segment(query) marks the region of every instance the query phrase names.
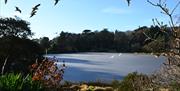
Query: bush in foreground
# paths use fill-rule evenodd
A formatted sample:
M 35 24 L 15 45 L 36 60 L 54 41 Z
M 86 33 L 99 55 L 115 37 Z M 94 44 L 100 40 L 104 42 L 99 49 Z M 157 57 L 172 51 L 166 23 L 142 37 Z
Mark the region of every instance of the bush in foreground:
M 35 81 L 33 81 L 30 75 L 28 75 L 25 77 L 24 77 L 20 74 L 8 73 L 10 74 L 1 75 L 0 78 L 0 91 L 43 91 L 43 84 L 42 86 L 41 82 Z
M 31 66 L 32 75 L 29 75 L 29 74 L 25 76 L 19 73 L 19 74 L 12 73 L 8 73 L 0 75 L 0 91 L 44 91 L 46 88 L 46 91 L 48 91 L 48 89 L 52 89 L 49 91 L 55 90 L 61 87 L 60 84 L 60 83 L 63 78 L 64 71 L 65 65 L 64 63 L 62 66 L 62 68 L 58 68 L 57 64 L 56 64 L 55 60 L 50 60 L 45 58 L 44 60 L 39 63 L 36 63 L 32 65 Z
M 65 68 L 65 66 L 64 61 L 62 65 L 63 66 L 57 66 L 57 65 L 56 61 L 58 60 L 52 59 L 54 60 L 47 59 L 45 58 L 42 62 L 33 64 L 31 67 L 32 75 L 32 80 L 34 81 L 38 81 L 42 82 L 45 87 L 50 88 L 58 88 L 60 86 L 60 82 L 63 80 L 63 76 Z
M 132 72 L 134 73 L 129 73 L 122 81 L 118 81 L 116 80 L 112 82 L 113 87 L 119 91 L 145 91 L 149 89 L 147 88 L 149 88 L 153 85 L 150 83 L 152 83 L 150 78 L 148 76 L 141 74 L 136 73 L 138 72 Z

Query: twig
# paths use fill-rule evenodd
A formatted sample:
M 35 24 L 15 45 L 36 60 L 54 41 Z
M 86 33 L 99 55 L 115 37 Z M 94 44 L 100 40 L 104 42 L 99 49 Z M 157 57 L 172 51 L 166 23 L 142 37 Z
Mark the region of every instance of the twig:
M 152 39 L 151 40 L 155 41 L 157 40 L 150 37 L 144 32 L 143 33 L 148 39 Z
M 165 1 L 161 4 L 166 6 L 165 2 L 166 4 L 166 0 L 163 0 Z
M 156 17 L 155 19 L 156 21 L 160 28 L 161 28 L 161 24 L 160 23 L 157 19 Z
M 9 57 L 10 56 L 7 56 L 2 67 L 1 75 L 2 74 L 3 76 L 4 73 L 4 69 L 6 64 Z
M 171 26 L 173 32 L 175 32 L 176 34 L 175 26 L 172 16 L 176 8 L 180 5 L 180 1 L 179 1 L 171 12 L 170 14 L 169 11 L 166 7 L 166 3 L 165 6 L 163 5 L 164 3 L 163 4 L 160 2 L 156 4 L 155 4 L 152 2 L 148 0 L 147 1 L 147 2 L 154 6 L 159 7 L 164 13 L 165 14 L 169 16 L 171 24 L 172 28 Z
M 180 4 L 180 0 L 173 9 L 171 13 L 172 15 L 176 9 Z
M 151 2 L 152 1 L 147 0 L 147 2 L 154 6 L 158 6 L 158 5 Z
M 26 80 L 29 76 L 29 74 L 27 74 L 25 78 L 24 77 L 22 84 L 21 82 L 21 87 L 23 85 Z
M 156 26 L 154 19 L 152 19 L 153 25 Z

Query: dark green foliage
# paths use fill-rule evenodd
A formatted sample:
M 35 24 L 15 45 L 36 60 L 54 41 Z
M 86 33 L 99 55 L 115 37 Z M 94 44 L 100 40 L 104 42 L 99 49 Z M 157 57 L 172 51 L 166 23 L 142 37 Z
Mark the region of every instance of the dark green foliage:
M 29 25 L 31 24 L 23 20 L 17 20 L 13 18 L 0 18 L 0 37 L 13 36 L 19 37 L 22 38 L 26 38 L 32 36 L 33 33 L 31 31 Z
M 18 37 L 3 37 L 1 38 L 0 39 L 0 61 L 2 64 L 1 63 L 0 68 L 4 62 L 5 58 L 8 57 L 8 59 L 5 69 L 5 71 L 16 71 L 27 72 L 28 68 L 29 70 L 28 66 L 33 63 L 34 63 L 36 59 L 40 58 L 42 54 L 42 51 L 38 43 L 35 42 L 31 40 L 27 39 L 22 39 Z
M 147 37 L 144 35 L 144 32 L 148 29 L 145 25 L 144 27 L 141 27 L 135 30 L 134 31 L 132 34 L 131 36 L 130 34 L 130 50 L 134 52 L 143 52 L 142 48 L 144 45 L 144 43 Z
M 82 34 L 76 34 L 65 32 L 61 32 L 60 36 L 56 38 L 55 38 L 50 42 L 52 43 L 50 48 L 50 52 L 55 52 L 59 53 L 64 52 L 79 52 L 96 51 L 108 51 L 112 49 L 113 51 L 114 39 L 114 33 L 112 32 L 110 32 L 106 29 L 103 30 L 99 32 L 98 31 L 92 32 L 90 31 L 92 30 L 84 30 Z
M 144 48 L 145 51 L 157 53 L 157 52 L 161 53 L 159 52 L 164 52 L 168 50 L 170 46 L 169 46 L 168 42 L 169 44 L 170 39 L 172 36 L 170 30 L 167 29 L 169 28 L 164 28 L 164 30 L 161 29 L 157 26 L 152 26 L 145 32 L 151 39 L 148 41 L 144 41 L 146 42 Z
M 55 38 L 52 42 L 52 44 L 50 48 L 50 51 L 53 52 L 59 53 L 64 52 L 75 52 L 76 50 L 75 45 L 76 47 L 75 43 L 78 36 L 77 36 L 74 34 L 69 33 L 61 32 L 60 37 Z
M 120 85 L 120 82 L 122 81 L 117 80 L 113 80 L 112 83 L 111 83 L 113 88 L 118 89 Z
M 50 41 L 48 37 L 44 37 L 40 38 L 40 42 L 39 40 L 40 45 L 43 49 L 43 50 L 47 51 L 45 50 L 48 50 L 49 47 L 50 49 Z M 45 53 L 46 52 L 44 52 L 44 53 Z
M 130 46 L 129 45 L 129 40 L 130 40 L 128 35 L 124 32 L 118 31 L 116 29 L 114 36 L 114 46 L 116 51 L 119 52 L 125 52 L 129 51 Z
M 159 41 L 153 41 L 147 44 L 143 47 L 147 52 L 160 53 L 165 51 L 165 42 Z
M 139 75 L 136 73 L 130 73 L 129 75 L 128 73 L 128 77 L 127 75 L 120 84 L 120 85 L 119 89 L 123 91 L 134 91 L 136 87 L 135 87 L 134 83 L 136 79 L 136 77 Z
M 146 91 L 146 89 L 148 89 L 152 83 L 151 82 L 150 78 L 148 76 L 141 74 L 136 73 L 138 72 L 132 72 L 134 73 L 130 73 L 126 76 L 125 77 L 122 81 L 118 81 L 116 80 L 112 82 L 112 86 L 119 91 Z
M 175 91 L 180 91 L 180 83 L 175 82 L 171 84 L 170 85 L 172 90 Z
M 113 32 L 109 32 L 108 29 L 104 29 L 98 33 L 97 36 L 96 41 L 97 39 L 97 48 L 101 48 L 100 52 L 102 50 L 103 51 L 107 51 L 113 49 L 113 44 L 114 46 L 113 42 L 114 44 L 114 33 Z
M 44 40 L 43 41 L 47 44 L 39 43 L 43 46 L 47 45 L 49 51 L 51 53 L 55 53 L 74 52 L 120 52 L 162 52 L 167 51 L 164 49 L 168 49 L 167 43 L 169 42 L 168 36 L 171 36 L 171 31 L 167 28 L 162 31 L 166 31 L 166 33 L 161 31 L 160 28 L 157 26 L 152 26 L 149 28 L 145 26 L 143 27 L 141 27 L 133 31 L 130 31 L 124 32 L 116 30 L 115 32 L 111 32 L 107 30 L 109 29 L 104 29 L 100 31 L 96 31 L 92 32 L 91 30 L 85 30 L 81 33 L 78 34 L 65 32 L 62 31 L 59 36 L 50 41 L 50 47 L 48 47 L 49 46 L 49 42 L 48 40 Z M 42 39 L 39 40 L 41 41 L 43 40 Z M 147 34 L 148 36 L 148 37 L 146 36 Z M 148 39 L 151 38 L 153 39 Z

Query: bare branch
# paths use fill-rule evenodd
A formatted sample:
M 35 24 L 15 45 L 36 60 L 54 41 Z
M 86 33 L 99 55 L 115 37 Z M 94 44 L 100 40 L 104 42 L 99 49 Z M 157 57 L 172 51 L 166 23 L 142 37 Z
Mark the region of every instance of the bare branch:
M 147 2 L 154 6 L 160 6 L 158 4 L 154 4 L 154 3 L 148 0 L 147 1 Z
M 172 27 L 170 20 L 169 22 L 168 22 L 170 27 Z
M 159 0 L 159 4 L 161 4 L 161 0 Z
M 165 5 L 165 8 L 166 6 L 165 2 L 166 4 L 166 0 L 163 0 L 165 1 L 161 4 L 164 5 Z
M 166 7 L 166 4 L 163 8 L 163 5 L 160 3 L 155 4 L 152 2 L 148 0 L 147 1 L 147 2 L 154 6 L 161 8 L 164 13 L 168 15 L 170 15 L 169 11 Z
M 168 15 L 170 15 L 169 10 L 165 7 L 164 7 L 161 5 L 158 6 Z
M 180 1 L 179 1 L 176 6 L 175 6 L 171 12 L 171 16 L 173 14 L 176 9 L 180 4 Z
M 154 27 L 156 25 L 154 19 L 152 19 Z
M 147 37 L 148 41 L 149 39 L 154 41 L 158 41 L 157 40 L 150 37 L 144 32 L 142 33 Z
M 161 25 L 159 21 L 158 22 L 157 18 L 155 18 L 156 21 L 159 26 L 160 28 L 161 26 Z
M 156 4 L 155 4 L 152 2 L 148 0 L 147 1 L 147 2 L 154 6 L 159 7 L 163 12 L 163 14 L 165 14 L 169 16 L 172 28 L 172 31 L 175 32 L 176 32 L 174 26 L 175 28 L 175 26 L 172 16 L 173 13 L 178 6 L 179 4 L 180 6 L 180 0 L 170 14 L 168 8 L 166 8 L 166 5 L 164 1 L 162 5 L 161 2 Z M 157 22 L 159 26 L 161 24 Z M 164 4 L 164 5 L 163 6 L 163 4 Z
M 5 0 L 5 4 L 7 4 L 7 0 Z
M 168 15 L 164 12 L 160 12 L 163 14 Z

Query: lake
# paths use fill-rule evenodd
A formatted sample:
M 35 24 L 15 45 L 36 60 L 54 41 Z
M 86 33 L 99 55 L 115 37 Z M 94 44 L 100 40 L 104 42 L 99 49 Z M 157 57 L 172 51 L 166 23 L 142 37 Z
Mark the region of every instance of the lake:
M 49 54 L 45 57 L 52 58 L 55 56 L 58 61 L 58 65 L 62 65 L 62 61 L 65 61 L 67 68 L 65 69 L 64 80 L 76 82 L 81 81 L 110 81 L 115 79 L 120 80 L 129 73 L 132 72 L 137 72 L 145 74 L 151 74 L 160 68 L 160 67 L 165 60 L 165 57 L 161 57 L 163 56 L 157 58 L 152 55 L 148 54 L 138 54 L 132 53 L 134 54 L 128 53 L 99 53 L 92 52 L 88 53 L 84 53 L 64 54 Z

